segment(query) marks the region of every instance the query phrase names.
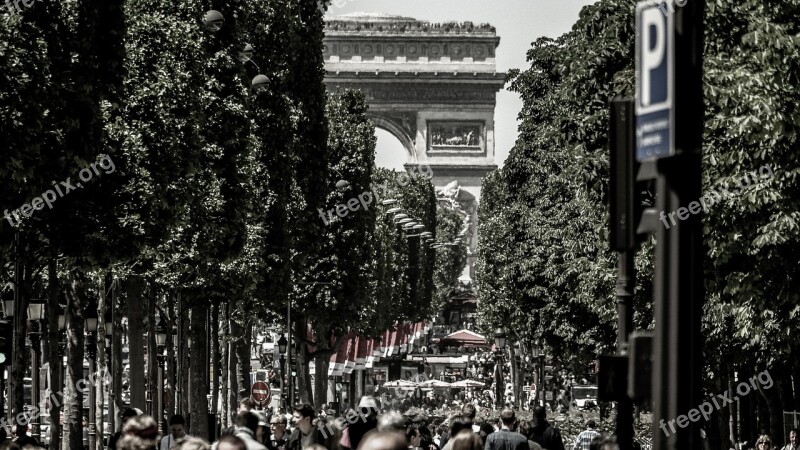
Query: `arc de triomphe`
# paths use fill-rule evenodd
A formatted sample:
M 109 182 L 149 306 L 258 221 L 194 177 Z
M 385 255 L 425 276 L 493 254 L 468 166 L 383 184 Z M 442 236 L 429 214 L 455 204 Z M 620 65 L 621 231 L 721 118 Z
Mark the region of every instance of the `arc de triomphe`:
M 326 20 L 324 46 L 326 76 L 325 81 L 329 89 L 346 88 L 359 89 L 365 93 L 369 108 L 369 115 L 376 125 L 397 137 L 408 153 L 407 168 L 427 163 L 433 171 L 433 184 L 439 189 L 449 186 L 450 193 L 457 192 L 456 202 L 470 215 L 470 228 L 468 232 L 468 265 L 461 281 L 474 280 L 474 263 L 477 257 L 477 204 L 480 198 L 481 177 L 495 169 L 494 114 L 497 92 L 504 87 L 505 74 L 496 72 L 495 50 L 501 40 L 489 24 L 475 25 L 471 22 L 436 24 L 407 17 L 368 13 L 355 13 Z

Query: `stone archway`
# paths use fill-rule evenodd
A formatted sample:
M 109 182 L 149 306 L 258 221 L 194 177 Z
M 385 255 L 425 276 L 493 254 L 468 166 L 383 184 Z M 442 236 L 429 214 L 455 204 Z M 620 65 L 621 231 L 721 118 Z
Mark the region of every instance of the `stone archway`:
M 356 89 L 363 91 L 369 106 L 369 116 L 377 126 L 396 136 L 408 153 L 407 168 L 425 164 L 432 168 L 434 186 L 441 188 L 455 181 L 465 196 L 462 207 L 470 212 L 471 224 L 468 237 L 468 265 L 466 278 L 471 282 L 477 251 L 477 205 L 480 200 L 481 178 L 498 167 L 495 163 L 494 114 L 497 92 L 505 85 L 505 74 L 496 72 L 495 50 L 500 40 L 494 28 L 487 24 L 476 25 L 471 22 L 438 24 L 407 17 L 382 14 L 357 13 L 326 19 L 323 51 L 326 71 L 325 81 L 329 90 Z

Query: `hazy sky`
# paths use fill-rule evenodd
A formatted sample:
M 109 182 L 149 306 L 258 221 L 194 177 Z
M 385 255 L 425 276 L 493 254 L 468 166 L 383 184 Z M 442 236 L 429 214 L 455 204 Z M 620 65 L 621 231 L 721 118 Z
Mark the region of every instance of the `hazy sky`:
M 532 42 L 541 36 L 556 37 L 568 31 L 577 20 L 580 8 L 597 0 L 335 0 L 328 9 L 327 18 L 355 12 L 377 12 L 402 15 L 435 22 L 458 21 L 471 21 L 477 23 L 489 23 L 495 27 L 501 39 L 497 52 L 497 71 L 506 71 L 512 68 L 527 68 L 526 53 Z M 503 90 L 498 93 L 495 118 L 496 124 L 496 163 L 501 167 L 517 137 L 517 117 L 523 104 L 516 94 Z M 387 132 L 378 129 L 378 146 L 376 160 L 377 166 L 401 169 L 406 159 L 406 154 L 400 143 Z

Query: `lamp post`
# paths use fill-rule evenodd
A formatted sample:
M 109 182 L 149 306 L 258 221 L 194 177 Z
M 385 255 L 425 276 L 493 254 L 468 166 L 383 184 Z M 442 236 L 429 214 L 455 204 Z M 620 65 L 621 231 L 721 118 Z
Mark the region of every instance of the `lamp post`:
M 278 341 L 278 345 L 280 357 L 281 377 L 281 381 L 280 385 L 281 391 L 281 402 L 282 406 L 286 406 L 284 399 L 284 387 L 286 386 L 285 382 L 286 370 L 286 365 L 285 358 L 288 345 L 288 342 L 285 336 L 281 335 L 280 339 Z
M 40 328 L 40 321 L 44 319 L 44 301 L 40 299 L 32 299 L 29 304 L 27 310 L 29 319 L 31 323 L 31 330 L 29 334 L 32 350 L 31 398 L 33 408 L 38 407 L 40 399 L 39 380 L 41 349 L 41 343 L 40 339 L 41 333 Z M 38 415 L 33 415 L 31 423 L 31 436 L 38 441 L 40 440 L 40 425 Z
M 84 321 L 87 338 L 86 343 L 90 377 L 94 376 L 96 360 L 96 336 L 98 325 L 97 309 L 91 306 L 88 307 Z M 93 387 L 89 387 L 89 408 L 88 437 L 89 449 L 96 449 L 96 421 L 95 398 L 95 391 Z
M 14 305 L 14 299 L 2 300 L 2 305 L 5 322 L 3 339 L 5 340 L 7 349 L 9 350 L 7 355 L 3 352 L 3 359 L 0 363 L 0 416 L 5 417 L 5 404 L 6 376 L 5 372 L 6 368 L 6 360 L 10 358 L 13 354 L 13 333 L 14 323 L 13 319 Z M 11 412 L 11 408 L 9 407 L 9 415 Z
M 111 308 L 108 308 L 104 316 L 105 330 L 105 343 L 106 369 L 108 373 L 115 373 L 112 367 L 113 360 L 111 356 L 111 353 L 113 341 L 113 316 Z M 115 416 L 114 411 L 115 399 L 115 395 L 112 382 L 108 390 L 108 407 L 109 429 L 113 432 L 115 429 Z
M 503 379 L 502 370 L 503 360 L 504 362 L 503 354 L 505 343 L 505 334 L 503 328 L 497 328 L 494 335 L 495 341 L 495 346 L 497 350 L 496 375 L 496 401 L 497 407 L 501 407 L 503 403 L 502 401 L 504 391 L 502 385 Z
M 163 354 L 166 345 L 167 331 L 164 321 L 163 315 L 159 314 L 155 330 L 155 336 L 157 351 L 156 359 L 158 363 L 157 398 L 157 405 L 154 411 L 157 412 L 157 418 L 160 430 L 164 433 L 166 433 L 166 424 L 163 409 L 163 390 L 164 381 L 163 383 L 163 367 L 165 359 Z

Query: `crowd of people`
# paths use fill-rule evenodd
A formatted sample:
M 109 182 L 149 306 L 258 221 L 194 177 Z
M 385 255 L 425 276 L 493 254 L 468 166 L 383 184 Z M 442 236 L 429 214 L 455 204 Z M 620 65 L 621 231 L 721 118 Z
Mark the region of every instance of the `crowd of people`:
M 167 435 L 162 436 L 156 420 L 136 409 L 127 409 L 122 413 L 123 429 L 109 437 L 107 444 L 108 450 L 569 450 L 619 450 L 615 438 L 598 431 L 594 420 L 587 420 L 585 429 L 571 442 L 565 443 L 559 429 L 547 420 L 547 409 L 538 405 L 533 411 L 533 421 L 519 420 L 514 409 L 506 406 L 495 419 L 477 419 L 477 409 L 473 403 L 463 403 L 460 413 L 440 421 L 432 420 L 423 413 L 388 411 L 381 413 L 378 400 L 370 396 L 364 396 L 356 408 L 350 409 L 342 417 L 336 418 L 323 412 L 317 413 L 310 404 L 296 405 L 290 412 L 259 410 L 251 399 L 242 399 L 233 420 L 234 426 L 221 431 L 219 439 L 212 443 L 187 434 L 185 418 L 177 414 L 169 419 Z M 0 450 L 35 449 L 41 448 L 25 434 L 26 427 L 18 427 L 17 438 L 0 443 Z M 789 444 L 780 450 L 800 450 L 798 431 L 794 428 L 789 434 Z M 755 450 L 773 450 L 771 439 L 766 434 L 757 440 Z
M 460 413 L 438 422 L 423 414 L 401 414 L 395 411 L 381 413 L 375 397 L 367 396 L 362 398 L 357 408 L 350 409 L 340 418 L 317 413 L 310 404 L 297 405 L 288 413 L 258 410 L 249 398 L 241 401 L 234 419 L 235 426 L 222 432 L 219 439 L 212 443 L 186 435 L 184 417 L 174 415 L 169 422 L 169 435 L 161 436 L 156 422 L 152 417 L 129 410 L 125 412 L 123 430 L 109 439 L 108 448 L 112 450 L 396 450 L 566 450 L 560 431 L 547 420 L 545 407 L 535 407 L 532 421 L 519 420 L 513 408 L 503 409 L 497 418 L 488 420 L 476 420 L 476 407 L 470 403 L 464 404 Z M 595 431 L 589 435 L 582 433 L 568 448 L 575 450 L 613 450 L 617 448 L 613 438 Z M 593 430 L 594 425 L 590 420 L 588 427 Z

